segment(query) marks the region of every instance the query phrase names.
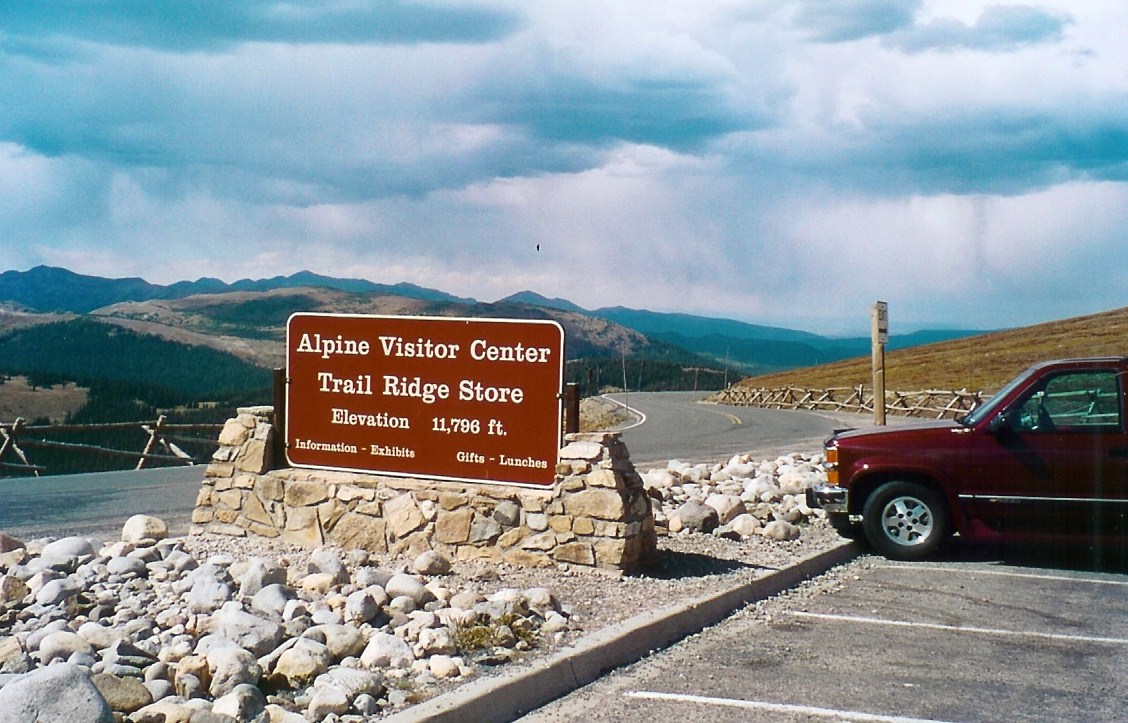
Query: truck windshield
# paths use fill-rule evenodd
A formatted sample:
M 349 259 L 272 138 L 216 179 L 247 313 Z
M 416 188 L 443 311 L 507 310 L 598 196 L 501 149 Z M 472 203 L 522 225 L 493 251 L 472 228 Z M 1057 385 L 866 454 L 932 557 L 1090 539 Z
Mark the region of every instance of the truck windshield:
M 1010 382 L 993 396 L 973 409 L 969 414 L 956 420 L 965 426 L 975 426 L 991 415 L 1001 403 L 1005 399 L 1016 389 L 1021 386 L 1038 370 L 1037 366 L 1028 369 Z

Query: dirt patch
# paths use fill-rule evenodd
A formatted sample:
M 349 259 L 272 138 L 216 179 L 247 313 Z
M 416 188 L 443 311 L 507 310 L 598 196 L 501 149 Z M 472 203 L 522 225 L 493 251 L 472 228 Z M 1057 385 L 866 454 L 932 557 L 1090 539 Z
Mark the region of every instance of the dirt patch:
M 69 383 L 45 387 L 32 387 L 25 376 L 0 378 L 0 422 L 9 423 L 21 417 L 30 422 L 46 418 L 53 423 L 63 423 L 68 414 L 73 414 L 86 404 L 90 390 Z
M 580 428 L 582 432 L 609 431 L 625 426 L 635 419 L 624 406 L 602 397 L 589 397 L 581 400 L 580 407 Z

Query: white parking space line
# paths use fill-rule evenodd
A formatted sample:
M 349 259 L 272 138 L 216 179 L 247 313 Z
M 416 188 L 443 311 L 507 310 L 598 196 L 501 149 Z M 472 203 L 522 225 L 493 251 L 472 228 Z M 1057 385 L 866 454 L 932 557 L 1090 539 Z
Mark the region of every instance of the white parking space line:
M 975 568 L 914 565 L 877 565 L 876 569 L 916 570 L 949 573 L 975 574 L 1039 580 L 1058 581 L 1076 583 L 1082 582 L 1101 585 L 1128 586 L 1128 581 L 1102 579 L 1080 576 L 1049 575 L 1032 573 L 1023 573 Z
M 839 720 L 880 723 L 945 723 L 941 721 L 900 716 L 894 716 L 807 706 L 724 698 L 715 698 L 695 695 L 639 691 L 625 693 L 628 698 L 681 702 L 739 709 L 786 713 Z
M 792 616 L 833 621 L 897 627 L 904 627 L 987 635 L 1015 637 L 1024 637 L 1073 642 L 1087 642 L 1118 645 L 1128 645 L 1128 639 L 1096 636 L 1073 635 L 1026 631 L 1014 631 L 999 629 L 918 622 L 900 621 L 866 617 L 793 611 L 787 611 Z

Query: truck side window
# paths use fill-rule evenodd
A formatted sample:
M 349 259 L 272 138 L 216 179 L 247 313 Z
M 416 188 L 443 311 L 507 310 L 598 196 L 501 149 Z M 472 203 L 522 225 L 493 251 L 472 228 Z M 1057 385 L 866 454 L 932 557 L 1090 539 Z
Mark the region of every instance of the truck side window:
M 1028 395 L 1019 405 L 1020 413 L 1013 422 L 1018 431 L 1031 432 L 1070 431 L 1100 431 L 1117 430 L 1121 428 L 1120 389 L 1118 376 L 1114 370 L 1064 373 L 1051 377 Z

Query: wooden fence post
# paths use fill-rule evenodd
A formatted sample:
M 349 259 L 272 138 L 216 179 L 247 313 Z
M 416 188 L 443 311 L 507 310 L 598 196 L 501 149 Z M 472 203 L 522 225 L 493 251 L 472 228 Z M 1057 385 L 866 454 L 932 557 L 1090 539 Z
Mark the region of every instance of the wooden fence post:
M 274 368 L 273 385 L 273 391 L 274 461 L 273 468 L 280 469 L 286 466 L 286 444 L 287 386 L 288 382 L 287 375 L 287 368 Z
M 580 432 L 580 397 L 577 383 L 568 383 L 565 387 L 564 399 L 565 403 L 565 431 L 568 435 Z

